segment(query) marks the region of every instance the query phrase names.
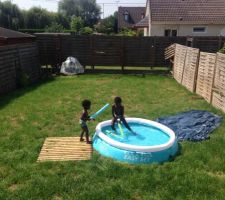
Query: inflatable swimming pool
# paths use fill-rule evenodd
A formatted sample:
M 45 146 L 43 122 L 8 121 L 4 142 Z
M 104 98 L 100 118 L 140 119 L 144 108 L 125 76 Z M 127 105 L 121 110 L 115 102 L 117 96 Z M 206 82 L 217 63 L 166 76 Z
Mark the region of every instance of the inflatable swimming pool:
M 161 163 L 167 161 L 172 157 L 175 156 L 178 150 L 178 145 L 175 134 L 172 130 L 165 126 L 156 122 L 144 119 L 136 118 L 126 118 L 131 128 L 136 134 L 132 133 L 123 126 L 123 135 L 118 126 L 114 132 L 111 128 L 111 120 L 105 121 L 98 124 L 96 128 L 96 132 L 93 139 L 93 145 L 94 149 L 104 156 L 112 158 L 123 162 L 132 163 L 146 164 L 151 163 Z

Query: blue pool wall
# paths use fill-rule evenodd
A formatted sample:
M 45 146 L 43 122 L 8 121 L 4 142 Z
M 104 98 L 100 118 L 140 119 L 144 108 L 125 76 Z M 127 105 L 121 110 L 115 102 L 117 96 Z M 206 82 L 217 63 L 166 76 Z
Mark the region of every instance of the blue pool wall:
M 142 152 L 130 151 L 117 148 L 110 145 L 104 141 L 96 135 L 95 135 L 93 139 L 93 145 L 94 149 L 104 156 L 115 159 L 119 161 L 134 164 L 143 164 L 158 163 L 162 163 L 167 161 L 174 157 L 178 151 L 178 144 L 177 139 L 174 143 L 170 148 L 161 151 L 155 152 Z

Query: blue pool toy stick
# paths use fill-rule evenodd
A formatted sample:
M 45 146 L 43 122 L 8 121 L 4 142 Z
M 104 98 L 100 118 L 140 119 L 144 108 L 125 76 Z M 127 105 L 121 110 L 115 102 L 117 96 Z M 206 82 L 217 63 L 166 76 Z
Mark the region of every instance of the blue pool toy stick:
M 124 135 L 123 129 L 120 122 L 118 122 L 118 126 L 120 131 L 121 136 L 123 137 Z
M 102 107 L 102 108 L 92 115 L 89 117 L 92 119 L 94 119 L 100 114 L 108 108 L 110 104 L 108 102 L 106 105 Z
M 118 139 L 122 139 L 124 138 L 110 131 L 106 131 L 106 133 L 114 136 L 120 138 Z

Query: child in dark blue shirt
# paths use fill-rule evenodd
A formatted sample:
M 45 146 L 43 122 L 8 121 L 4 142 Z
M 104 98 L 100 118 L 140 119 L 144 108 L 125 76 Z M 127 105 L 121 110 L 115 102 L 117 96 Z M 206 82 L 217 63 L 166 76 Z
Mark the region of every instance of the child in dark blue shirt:
M 83 136 L 85 132 L 86 142 L 87 144 L 91 144 L 93 142 L 89 141 L 89 130 L 87 125 L 87 121 L 93 120 L 95 119 L 91 119 L 88 113 L 88 111 L 91 107 L 91 101 L 87 100 L 83 100 L 85 101 L 82 101 L 83 112 L 80 119 L 80 122 L 79 122 L 81 126 L 82 130 L 80 137 L 80 140 L 81 142 L 84 141 Z
M 130 127 L 124 117 L 124 106 L 122 105 L 122 101 L 121 97 L 115 97 L 114 101 L 114 105 L 112 107 L 112 117 L 113 115 L 112 124 L 112 129 L 115 130 L 115 123 L 119 121 L 121 121 L 127 129 L 133 133 L 132 129 Z

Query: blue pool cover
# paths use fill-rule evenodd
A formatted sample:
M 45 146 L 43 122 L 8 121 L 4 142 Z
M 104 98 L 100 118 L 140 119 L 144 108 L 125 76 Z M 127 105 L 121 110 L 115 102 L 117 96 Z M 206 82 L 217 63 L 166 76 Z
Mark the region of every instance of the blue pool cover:
M 214 114 L 207 111 L 197 110 L 191 110 L 191 111 L 180 113 L 176 115 L 172 116 L 165 117 L 159 118 L 156 121 L 167 126 L 172 129 L 175 133 L 179 141 L 183 141 L 185 140 L 198 142 L 196 141 L 202 141 L 210 138 L 209 134 L 219 126 L 223 118 L 219 116 Z

